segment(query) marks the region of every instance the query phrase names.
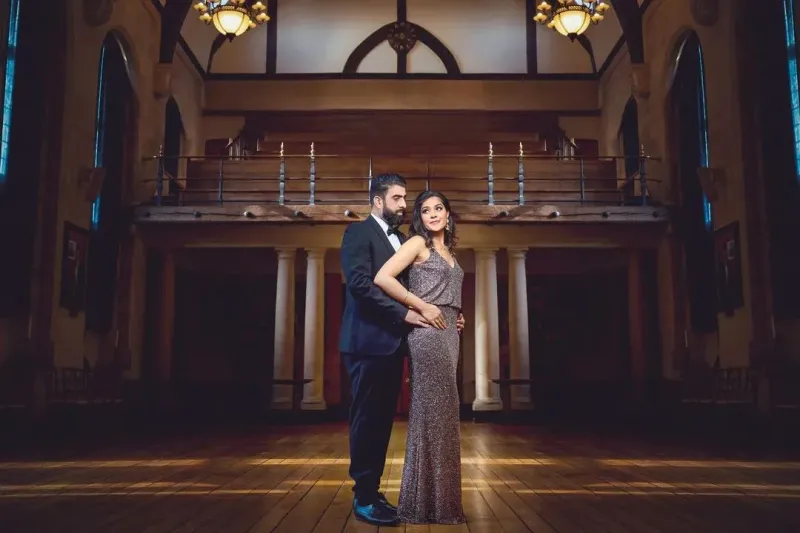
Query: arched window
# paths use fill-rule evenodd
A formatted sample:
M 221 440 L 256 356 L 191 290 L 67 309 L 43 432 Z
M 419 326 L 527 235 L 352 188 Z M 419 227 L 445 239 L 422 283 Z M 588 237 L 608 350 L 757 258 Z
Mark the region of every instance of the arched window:
M 699 332 L 708 332 L 717 330 L 717 305 L 713 235 L 714 226 L 712 206 L 701 187 L 697 171 L 701 167 L 707 167 L 709 163 L 708 136 L 704 66 L 702 50 L 697 34 L 693 32 L 687 36 L 678 49 L 673 82 L 670 92 L 670 125 L 671 149 L 677 163 L 675 168 L 680 186 L 681 204 L 681 223 L 685 255 L 692 329 Z
M 183 136 L 183 124 L 179 108 L 174 98 L 170 97 L 167 102 L 165 112 L 164 158 L 164 170 L 169 176 L 169 189 L 164 191 L 172 195 L 177 194 L 178 183 L 177 179 L 181 173 L 181 162 L 179 158 L 182 152 Z
M 0 131 L 0 187 L 7 181 L 9 153 L 10 146 L 9 141 L 11 125 L 15 76 L 19 17 L 19 0 L 11 0 L 9 7 L 9 12 L 7 28 L 7 41 L 5 45 L 5 54 L 4 75 L 2 76 L 3 84 L 2 127 Z
M 794 138 L 794 153 L 796 173 L 799 181 L 800 179 L 800 80 L 798 76 L 797 40 L 796 35 L 795 16 L 793 0 L 784 0 L 784 23 L 786 35 L 786 41 L 789 77 L 789 86 L 791 102 L 791 109 Z
M 622 142 L 623 154 L 625 158 L 625 177 L 629 178 L 639 172 L 639 163 L 638 159 L 640 143 L 639 138 L 638 107 L 635 98 L 631 97 L 625 107 L 622 118 L 619 132 Z
M 94 160 L 95 166 L 104 167 L 106 174 L 101 189 L 92 206 L 91 229 L 87 275 L 86 329 L 107 334 L 113 323 L 117 267 L 120 237 L 123 229 L 122 212 L 123 185 L 132 162 L 130 136 L 135 123 L 135 108 L 126 55 L 119 37 L 111 32 L 104 41 L 99 66 Z

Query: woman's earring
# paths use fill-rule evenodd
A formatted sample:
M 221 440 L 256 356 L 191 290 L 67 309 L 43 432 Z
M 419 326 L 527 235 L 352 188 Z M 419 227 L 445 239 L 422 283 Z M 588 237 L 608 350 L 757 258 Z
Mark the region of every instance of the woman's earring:
M 450 219 L 448 216 L 448 220 L 446 224 L 445 231 L 446 233 L 450 233 Z

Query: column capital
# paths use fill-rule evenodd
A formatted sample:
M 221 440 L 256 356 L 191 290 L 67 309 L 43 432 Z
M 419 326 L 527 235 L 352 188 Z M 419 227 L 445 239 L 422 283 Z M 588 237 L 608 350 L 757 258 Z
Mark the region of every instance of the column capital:
M 525 259 L 528 251 L 530 247 L 524 246 L 508 246 L 507 249 L 508 256 L 511 258 L 520 259 Z
M 305 249 L 308 259 L 324 259 L 325 255 L 327 251 L 327 248 L 316 247 L 314 248 L 307 248 Z
M 294 259 L 296 255 L 297 249 L 293 247 L 276 247 L 275 250 L 278 256 L 278 260 L 283 260 Z
M 494 258 L 499 248 L 493 247 L 475 247 L 474 251 L 476 258 Z

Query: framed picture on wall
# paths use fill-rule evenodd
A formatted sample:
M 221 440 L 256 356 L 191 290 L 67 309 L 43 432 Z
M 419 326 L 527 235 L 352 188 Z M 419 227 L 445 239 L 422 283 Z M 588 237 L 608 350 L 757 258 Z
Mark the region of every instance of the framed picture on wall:
M 716 230 L 714 234 L 714 240 L 718 296 L 718 311 L 730 316 L 734 315 L 734 310 L 742 307 L 744 303 L 739 228 L 739 222 L 737 221 Z
M 61 270 L 60 307 L 68 309 L 71 316 L 76 316 L 85 308 L 86 272 L 87 255 L 89 240 L 89 231 L 69 222 L 65 222 L 64 226 Z

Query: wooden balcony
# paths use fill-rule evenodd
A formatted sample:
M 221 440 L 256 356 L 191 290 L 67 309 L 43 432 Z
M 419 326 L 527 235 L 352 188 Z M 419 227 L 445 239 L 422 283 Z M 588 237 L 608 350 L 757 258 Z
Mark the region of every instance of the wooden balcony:
M 665 221 L 667 212 L 663 207 L 649 204 L 648 194 L 630 197 L 631 186 L 617 177 L 618 157 L 566 157 L 512 150 L 518 143 L 501 141 L 482 154 L 367 155 L 321 153 L 317 144 L 306 153 L 264 152 L 240 156 L 209 156 L 188 158 L 183 187 L 167 190 L 162 158 L 158 159 L 159 172 L 151 181 L 155 192 L 151 203 L 135 208 L 135 220 L 140 223 L 179 221 L 226 221 L 234 219 L 270 222 L 308 221 L 323 222 L 348 222 L 350 216 L 369 212 L 369 187 L 372 176 L 387 172 L 402 174 L 408 182 L 408 203 L 424 190 L 437 190 L 448 197 L 461 220 L 470 222 L 559 220 L 562 215 L 569 215 L 573 221 Z M 646 157 L 641 157 L 636 190 L 647 191 Z

